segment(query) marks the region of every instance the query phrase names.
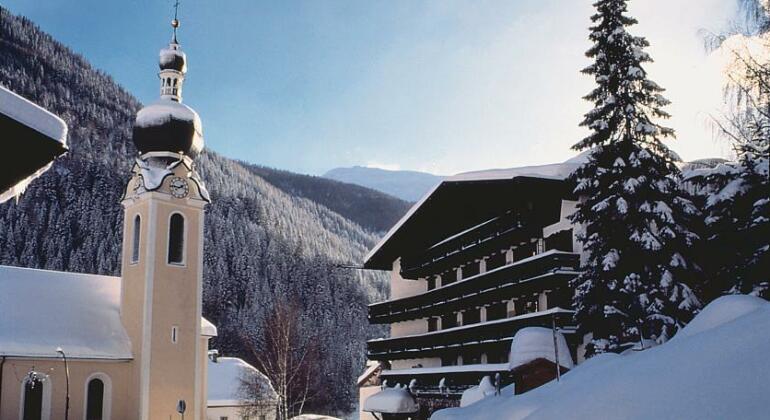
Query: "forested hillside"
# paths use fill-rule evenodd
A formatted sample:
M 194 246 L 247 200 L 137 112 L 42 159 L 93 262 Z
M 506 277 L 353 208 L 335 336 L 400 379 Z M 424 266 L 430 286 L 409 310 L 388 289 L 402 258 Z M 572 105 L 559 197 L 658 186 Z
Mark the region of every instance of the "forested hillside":
M 277 301 L 288 295 L 301 306 L 303 327 L 316 332 L 321 350 L 320 369 L 334 373 L 325 379 L 326 394 L 310 404 L 309 408 L 332 413 L 346 411 L 355 398 L 355 379 L 364 363 L 365 339 L 378 333 L 366 324 L 366 304 L 384 297 L 386 285 L 382 276 L 337 268 L 338 264 L 357 264 L 377 239 L 376 232 L 386 230 L 406 209 L 406 203 L 370 190 L 248 165 L 205 151 L 198 159 L 198 167 L 213 198 L 207 211 L 205 235 L 204 315 L 218 325 L 220 336 L 214 343 L 223 353 L 248 357 L 241 341 L 244 330 L 257 335 L 261 326 L 255 321 Z M 130 138 L 133 119 L 140 103 L 105 74 L 93 69 L 86 60 L 52 39 L 25 18 L 15 16 L 0 7 L 0 83 L 60 115 L 69 124 L 69 154 L 57 161 L 53 168 L 31 186 L 18 202 L 0 205 L 0 264 L 68 271 L 120 275 L 122 212 L 119 200 L 129 174 L 130 161 L 136 152 Z

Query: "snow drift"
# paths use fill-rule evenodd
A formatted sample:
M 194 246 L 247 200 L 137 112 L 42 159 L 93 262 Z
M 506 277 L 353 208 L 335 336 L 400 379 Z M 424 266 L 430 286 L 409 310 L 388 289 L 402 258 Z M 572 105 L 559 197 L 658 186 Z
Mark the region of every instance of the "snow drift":
M 770 386 L 770 364 L 766 360 L 770 350 L 770 302 L 751 296 L 725 296 L 711 303 L 671 341 L 654 348 L 625 355 L 605 354 L 590 359 L 563 376 L 561 382 L 554 381 L 524 394 L 513 396 L 511 387 L 504 389 L 501 397 L 489 397 L 467 407 L 442 410 L 432 416 L 431 420 L 501 420 L 570 418 L 575 419 L 609 418 L 636 419 L 724 419 L 733 418 L 750 419 L 767 418 L 766 394 Z

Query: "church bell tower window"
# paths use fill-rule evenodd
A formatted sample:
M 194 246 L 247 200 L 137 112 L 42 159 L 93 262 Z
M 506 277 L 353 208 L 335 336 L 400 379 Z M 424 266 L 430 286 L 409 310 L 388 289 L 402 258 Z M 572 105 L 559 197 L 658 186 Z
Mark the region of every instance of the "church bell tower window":
M 168 264 L 180 265 L 184 264 L 184 247 L 185 225 L 184 217 L 179 213 L 174 213 L 171 217 L 169 222 L 168 253 Z
M 138 263 L 139 259 L 140 245 L 140 239 L 141 219 L 139 215 L 136 215 L 134 219 L 133 225 L 132 248 L 131 259 L 131 263 Z

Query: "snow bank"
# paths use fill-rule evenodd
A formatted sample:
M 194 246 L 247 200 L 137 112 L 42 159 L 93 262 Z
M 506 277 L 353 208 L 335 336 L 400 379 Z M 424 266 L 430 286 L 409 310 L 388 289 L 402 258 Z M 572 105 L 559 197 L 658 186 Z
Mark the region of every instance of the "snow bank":
M 418 409 L 416 402 L 408 390 L 397 386 L 393 388 L 386 388 L 379 392 L 370 396 L 364 401 L 363 411 L 369 412 L 398 414 L 399 413 L 415 413 Z
M 66 140 L 68 128 L 65 122 L 57 116 L 43 108 L 5 88 L 0 85 L 0 113 L 5 115 L 25 125 L 54 140 L 66 145 Z
M 248 404 L 246 396 L 243 387 L 243 381 L 252 375 L 257 375 L 259 382 L 263 385 L 269 399 L 277 400 L 277 396 L 268 378 L 251 365 L 239 358 L 229 357 L 219 357 L 216 362 L 208 360 L 208 407 L 223 406 L 239 406 Z
M 672 340 L 680 340 L 703 332 L 708 331 L 742 317 L 750 313 L 767 307 L 768 303 L 766 300 L 754 296 L 746 295 L 731 295 L 720 297 L 709 304 L 686 326 L 680 331 L 677 334 Z
M 463 392 L 460 402 L 460 407 L 465 407 L 483 399 L 488 396 L 492 396 L 496 394 L 496 389 L 489 376 L 484 376 L 478 385 L 470 388 Z
M 509 371 L 540 358 L 556 363 L 556 357 L 555 353 L 553 331 L 549 329 L 541 327 L 528 327 L 519 330 L 515 335 L 511 343 L 511 348 L 509 356 Z M 560 333 L 556 333 L 556 341 L 558 349 L 559 365 L 569 369 L 573 369 L 573 363 L 565 337 Z
M 745 296 L 726 296 L 711 303 L 691 322 L 692 330 L 658 347 L 624 356 L 606 354 L 594 357 L 562 376 L 561 382 L 553 381 L 541 387 L 517 396 L 490 397 L 468 407 L 442 410 L 432 415 L 432 420 L 502 420 L 525 419 L 529 420 L 562 418 L 581 419 L 607 418 L 616 419 L 748 419 L 767 418 L 766 394 L 770 386 L 770 364 L 766 360 L 770 350 L 770 303 Z

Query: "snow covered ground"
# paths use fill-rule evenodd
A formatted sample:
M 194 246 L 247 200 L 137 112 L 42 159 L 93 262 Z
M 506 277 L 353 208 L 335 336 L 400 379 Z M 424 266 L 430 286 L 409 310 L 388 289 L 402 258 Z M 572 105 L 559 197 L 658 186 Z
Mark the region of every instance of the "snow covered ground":
M 553 382 L 521 395 L 513 396 L 510 388 L 504 389 L 501 397 L 491 396 L 467 407 L 442 410 L 432 416 L 432 420 L 526 420 L 567 418 L 574 419 L 761 419 L 770 416 L 766 398 L 770 387 L 770 363 L 766 360 L 770 352 L 770 302 L 751 296 L 726 296 L 713 301 L 684 329 L 666 344 L 639 352 L 630 352 L 624 355 L 607 354 L 595 357 L 577 367 L 563 376 L 561 382 Z

